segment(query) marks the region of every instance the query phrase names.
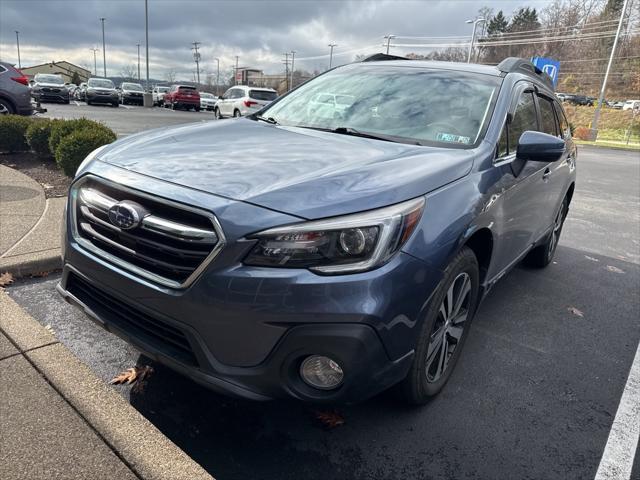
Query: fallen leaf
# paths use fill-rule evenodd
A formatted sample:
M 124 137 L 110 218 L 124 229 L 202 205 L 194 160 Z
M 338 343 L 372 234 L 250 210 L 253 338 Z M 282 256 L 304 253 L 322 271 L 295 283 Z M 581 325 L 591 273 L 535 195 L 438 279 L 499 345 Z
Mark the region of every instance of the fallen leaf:
M 585 258 L 591 261 L 595 262 L 599 262 L 599 259 L 585 255 Z
M 50 189 L 54 188 L 54 186 L 44 183 L 41 184 L 44 189 Z
M 54 330 L 51 326 L 50 324 L 47 324 L 44 328 L 48 331 L 53 335 L 55 335 L 55 331 Z
M 0 274 L 0 287 L 4 287 L 10 285 L 14 282 L 14 279 L 12 274 L 8 272 L 7 272 Z
M 153 368 L 149 366 L 140 366 L 136 365 L 135 367 L 131 367 L 115 376 L 109 383 L 113 385 L 125 384 L 131 384 L 135 382 L 144 383 L 144 380 L 153 372 Z M 139 386 L 137 390 L 141 391 L 144 386 Z
M 334 410 L 335 411 L 316 411 L 314 412 L 316 419 L 320 421 L 326 428 L 332 429 L 345 424 L 344 417 Z
M 569 307 L 568 310 L 571 313 L 579 317 L 583 318 L 584 316 L 583 312 L 575 307 Z
M 608 265 L 606 268 L 607 270 L 611 272 L 624 274 L 625 273 L 622 269 L 616 268 L 618 267 Z

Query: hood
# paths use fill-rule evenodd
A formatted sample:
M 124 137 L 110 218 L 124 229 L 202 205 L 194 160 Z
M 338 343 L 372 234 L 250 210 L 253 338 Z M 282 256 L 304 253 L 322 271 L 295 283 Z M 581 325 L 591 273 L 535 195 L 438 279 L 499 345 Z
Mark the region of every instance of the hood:
M 319 218 L 377 208 L 420 196 L 466 175 L 473 164 L 474 151 L 409 145 L 361 138 L 307 129 L 277 126 L 246 119 L 206 122 L 145 132 L 115 142 L 100 153 L 98 160 L 144 175 L 227 198 L 246 202 L 308 219 Z
M 40 87 L 57 88 L 61 88 L 59 89 L 65 88 L 65 85 L 63 84 L 59 84 L 43 82 L 36 82 L 34 86 Z

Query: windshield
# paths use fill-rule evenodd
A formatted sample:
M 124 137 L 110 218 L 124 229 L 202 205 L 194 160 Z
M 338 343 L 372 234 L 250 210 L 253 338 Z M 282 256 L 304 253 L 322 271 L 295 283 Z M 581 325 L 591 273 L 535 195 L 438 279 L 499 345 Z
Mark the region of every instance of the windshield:
M 63 85 L 64 83 L 63 78 L 57 75 L 40 74 L 35 77 L 35 81 L 39 83 L 46 83 L 50 84 Z
M 89 87 L 105 88 L 109 89 L 113 89 L 114 85 L 112 81 L 107 79 L 89 79 L 88 84 Z
M 130 83 L 123 83 L 121 87 L 122 89 L 134 91 L 138 91 L 142 92 L 143 90 L 142 86 L 138 84 Z
M 277 92 L 273 91 L 263 90 L 249 90 L 249 97 L 253 99 L 267 101 L 274 101 L 277 97 Z
M 355 64 L 337 69 L 310 81 L 263 111 L 260 116 L 270 118 L 285 126 L 296 126 L 326 130 L 347 129 L 386 136 L 401 141 L 439 146 L 471 147 L 477 143 L 491 114 L 501 79 L 494 76 L 439 69 Z
M 211 99 L 215 97 L 212 94 L 208 93 L 202 93 L 201 91 L 200 96 L 203 98 Z

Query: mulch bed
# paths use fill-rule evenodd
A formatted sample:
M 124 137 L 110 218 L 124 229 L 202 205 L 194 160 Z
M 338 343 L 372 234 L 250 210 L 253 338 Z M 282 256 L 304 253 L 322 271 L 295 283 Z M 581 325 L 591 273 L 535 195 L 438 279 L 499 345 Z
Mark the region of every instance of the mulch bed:
M 43 186 L 46 198 L 60 197 L 66 196 L 72 180 L 59 170 L 53 158 L 45 158 L 39 157 L 30 152 L 20 152 L 22 153 L 4 154 L 0 155 L 0 164 L 17 170 L 32 178 Z

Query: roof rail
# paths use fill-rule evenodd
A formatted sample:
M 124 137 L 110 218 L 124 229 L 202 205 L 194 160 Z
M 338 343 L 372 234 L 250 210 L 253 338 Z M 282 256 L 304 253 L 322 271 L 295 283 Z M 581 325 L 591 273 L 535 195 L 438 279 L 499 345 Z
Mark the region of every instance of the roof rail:
M 554 90 L 553 82 L 550 76 L 541 70 L 528 60 L 516 57 L 508 57 L 499 63 L 496 68 L 504 73 L 510 73 L 517 72 L 527 74 L 541 81 L 548 87 L 553 90 Z
M 377 53 L 363 59 L 361 62 L 383 61 L 394 60 L 411 60 L 408 58 L 399 56 L 380 53 Z

